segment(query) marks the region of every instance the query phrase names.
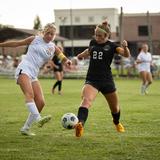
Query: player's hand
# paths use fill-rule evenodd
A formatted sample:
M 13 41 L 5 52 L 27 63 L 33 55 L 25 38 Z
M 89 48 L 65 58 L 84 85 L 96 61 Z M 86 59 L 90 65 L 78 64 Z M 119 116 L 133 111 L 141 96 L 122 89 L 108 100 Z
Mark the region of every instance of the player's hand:
M 122 45 L 123 48 L 128 47 L 128 44 L 126 40 L 123 40 Z
M 83 60 L 83 58 L 79 53 L 77 56 L 78 61 L 79 60 Z
M 68 59 L 67 59 L 65 63 L 66 66 L 68 67 L 72 65 L 72 61 Z

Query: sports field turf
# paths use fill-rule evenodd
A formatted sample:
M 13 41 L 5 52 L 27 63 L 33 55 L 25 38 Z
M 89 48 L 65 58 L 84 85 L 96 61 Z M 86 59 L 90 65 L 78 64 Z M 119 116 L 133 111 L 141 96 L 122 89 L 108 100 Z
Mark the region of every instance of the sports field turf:
M 118 90 L 121 108 L 121 121 L 124 125 L 126 129 L 126 132 L 121 134 L 116 132 L 112 122 L 110 111 L 106 102 L 101 94 L 98 95 L 89 112 L 89 117 L 85 127 L 84 137 L 80 138 L 76 138 L 74 135 L 74 130 L 67 130 L 62 128 L 61 123 L 61 117 L 64 113 L 69 112 L 77 113 L 77 109 L 80 103 L 81 89 L 83 85 L 83 80 L 63 80 L 63 95 L 61 96 L 57 94 L 53 95 L 51 93 L 51 87 L 54 80 L 48 79 L 40 79 L 43 88 L 46 101 L 46 106 L 41 114 L 44 115 L 51 114 L 54 118 L 42 128 L 38 128 L 35 124 L 31 130 L 36 133 L 36 137 L 28 137 L 22 136 L 19 132 L 19 130 L 23 124 L 28 114 L 27 108 L 24 105 L 24 99 L 19 88 L 15 83 L 14 79 L 0 78 L 0 160 L 159 160 L 160 158 L 160 84 L 159 80 L 155 80 L 149 90 L 149 95 L 143 96 L 139 95 L 140 80 L 136 79 L 131 80 L 127 79 L 119 79 L 115 80 Z

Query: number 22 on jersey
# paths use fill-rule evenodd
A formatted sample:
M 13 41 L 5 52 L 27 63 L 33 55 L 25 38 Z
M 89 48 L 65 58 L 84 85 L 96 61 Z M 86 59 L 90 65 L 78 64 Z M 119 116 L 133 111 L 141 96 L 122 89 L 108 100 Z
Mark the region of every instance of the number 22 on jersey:
M 97 59 L 102 60 L 103 52 L 99 51 L 101 52 L 93 51 L 93 59 Z

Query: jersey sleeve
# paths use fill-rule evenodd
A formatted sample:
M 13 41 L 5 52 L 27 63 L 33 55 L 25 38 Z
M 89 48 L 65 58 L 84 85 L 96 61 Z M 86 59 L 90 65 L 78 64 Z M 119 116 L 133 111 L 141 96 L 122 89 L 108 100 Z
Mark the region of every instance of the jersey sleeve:
M 114 43 L 113 44 L 114 53 L 120 54 L 117 52 L 117 48 L 120 47 L 118 44 Z
M 141 53 L 137 56 L 137 60 L 141 60 L 141 56 L 142 58 Z
M 94 44 L 95 43 L 94 40 L 91 40 L 89 44 L 89 49 L 88 47 L 89 50 L 88 51 L 90 52 L 92 47 Z

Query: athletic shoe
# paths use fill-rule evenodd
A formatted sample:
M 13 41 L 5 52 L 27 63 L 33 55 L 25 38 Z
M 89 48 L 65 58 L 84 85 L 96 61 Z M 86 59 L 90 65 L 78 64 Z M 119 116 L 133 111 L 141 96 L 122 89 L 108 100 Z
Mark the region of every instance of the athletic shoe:
M 57 92 L 59 93 L 57 94 L 62 95 L 62 92 L 60 91 Z
M 37 123 L 38 125 L 38 127 L 43 127 L 43 125 L 51 120 L 51 115 L 47 115 L 49 116 L 45 116 L 41 118 L 40 117 L 40 121 L 39 119 Z
M 55 92 L 54 88 L 52 88 L 52 94 L 56 93 Z
M 29 129 L 20 128 L 22 129 L 20 131 L 22 135 L 29 136 L 34 136 L 37 135 L 29 131 Z
M 120 123 L 116 125 L 115 126 L 117 131 L 120 132 L 125 132 L 125 130 L 122 124 Z
M 83 133 L 84 129 L 82 123 L 80 122 L 76 124 L 75 129 L 75 133 L 76 137 L 81 137 Z
M 145 91 L 144 91 L 147 96 L 148 94 L 148 92 L 145 88 Z
M 141 95 L 145 95 L 145 86 L 143 84 L 141 87 Z

